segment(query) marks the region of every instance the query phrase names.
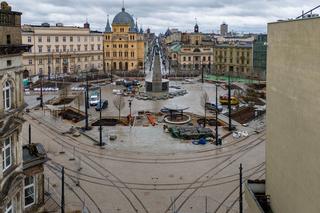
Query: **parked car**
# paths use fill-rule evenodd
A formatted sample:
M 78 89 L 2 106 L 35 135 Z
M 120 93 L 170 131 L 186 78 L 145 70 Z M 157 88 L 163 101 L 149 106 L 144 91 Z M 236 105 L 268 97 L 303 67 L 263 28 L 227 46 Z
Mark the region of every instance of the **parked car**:
M 100 101 L 98 102 L 95 108 L 96 111 L 99 111 L 107 108 L 108 106 L 108 101 L 106 100 L 101 100 L 101 104 L 100 106 Z
M 100 100 L 98 97 L 98 95 L 91 95 L 89 101 L 90 106 L 96 106 Z
M 208 102 L 206 104 L 206 108 L 209 110 L 216 110 L 217 108 L 218 112 L 222 112 L 223 108 L 222 106 L 218 104 L 218 107 L 216 107 L 216 104 Z

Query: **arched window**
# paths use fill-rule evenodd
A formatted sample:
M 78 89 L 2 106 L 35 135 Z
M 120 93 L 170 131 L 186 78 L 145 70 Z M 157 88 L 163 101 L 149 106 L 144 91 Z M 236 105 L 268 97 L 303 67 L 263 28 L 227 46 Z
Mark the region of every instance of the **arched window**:
M 10 82 L 8 81 L 6 81 L 3 86 L 3 96 L 4 110 L 9 110 L 11 108 L 12 104 L 12 86 Z

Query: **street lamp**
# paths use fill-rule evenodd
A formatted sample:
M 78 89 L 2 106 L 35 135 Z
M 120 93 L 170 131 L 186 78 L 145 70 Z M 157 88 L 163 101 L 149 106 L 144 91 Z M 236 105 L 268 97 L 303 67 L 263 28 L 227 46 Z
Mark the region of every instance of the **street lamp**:
M 40 85 L 41 83 L 40 88 L 40 106 L 43 110 L 43 75 L 41 70 L 40 75 Z
M 216 107 L 216 120 L 215 124 L 216 140 L 216 145 L 221 145 L 221 141 L 219 141 L 218 132 L 218 85 L 216 82 L 216 97 L 215 101 Z
M 88 123 L 88 106 L 89 108 L 88 103 L 88 95 L 89 97 L 88 91 L 89 87 L 88 89 L 88 77 L 86 72 L 86 82 L 85 97 L 85 130 L 89 130 Z
M 99 104 L 100 108 L 99 113 L 99 120 L 100 118 L 99 122 L 100 120 L 99 125 L 100 123 L 99 130 L 99 140 L 100 144 L 99 142 L 100 147 L 104 146 L 105 144 L 106 143 L 102 142 L 102 120 L 101 122 L 102 116 L 102 94 L 101 85 L 100 88 L 100 99 Z
M 229 124 L 229 131 L 232 131 L 233 130 L 232 126 L 231 113 L 231 89 L 230 76 L 230 72 L 228 72 L 228 108 Z
M 130 109 L 129 118 L 129 124 L 131 128 L 132 125 L 132 121 L 131 123 L 132 117 L 132 103 L 133 99 L 130 99 L 128 100 L 129 104 L 129 111 Z

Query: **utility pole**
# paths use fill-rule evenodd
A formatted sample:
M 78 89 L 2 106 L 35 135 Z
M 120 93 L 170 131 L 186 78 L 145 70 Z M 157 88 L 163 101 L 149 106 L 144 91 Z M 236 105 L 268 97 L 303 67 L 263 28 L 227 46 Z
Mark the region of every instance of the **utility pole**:
M 233 130 L 231 120 L 231 87 L 230 78 L 230 74 L 229 72 L 228 79 L 228 108 L 229 124 L 229 131 L 232 131 Z
M 61 187 L 61 213 L 64 213 L 65 207 L 64 192 L 64 167 L 62 167 L 62 171 L 61 172 L 62 176 L 61 181 L 62 186 Z
M 87 72 L 86 74 L 86 82 L 85 97 L 85 130 L 89 130 L 88 123 L 88 83 Z
M 240 183 L 239 188 L 239 213 L 243 213 L 243 204 L 242 189 L 242 168 L 243 170 L 242 165 L 242 163 L 241 163 L 239 168 L 240 172 L 240 176 L 239 185 Z

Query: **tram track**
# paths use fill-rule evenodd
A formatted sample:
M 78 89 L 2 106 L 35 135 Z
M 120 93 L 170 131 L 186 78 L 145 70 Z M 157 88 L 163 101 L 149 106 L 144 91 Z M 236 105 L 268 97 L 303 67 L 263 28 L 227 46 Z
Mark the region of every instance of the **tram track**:
M 79 185 L 80 186 L 77 186 L 89 199 L 93 204 L 98 211 L 100 213 L 102 213 L 102 211 L 98 204 L 97 204 L 93 198 L 84 188 Z M 60 179 L 59 174 L 59 168 L 57 168 L 47 163 L 46 162 L 47 169 L 53 173 L 56 177 Z M 64 183 L 75 195 L 83 204 L 84 202 L 84 200 L 82 200 L 80 195 L 74 189 L 70 184 L 65 181 Z M 76 184 L 75 180 L 73 180 L 70 176 L 66 175 L 74 184 Z M 96 211 L 92 211 L 88 210 L 91 212 L 95 212 Z
M 100 175 L 105 178 L 105 180 L 114 186 L 124 197 L 129 203 L 135 212 L 138 212 L 138 209 L 132 200 L 132 198 L 129 198 L 128 193 L 129 192 L 125 192 L 125 189 L 130 192 L 145 212 L 147 213 L 149 212 L 141 200 L 136 194 L 135 192 L 126 186 L 126 184 L 122 182 L 120 178 L 118 177 L 113 173 L 112 172 L 101 165 L 97 163 L 88 156 L 87 153 L 79 152 L 78 153 L 82 155 L 81 156 L 81 161 L 88 165 L 89 167 L 95 171 Z M 54 135 L 50 136 L 48 131 L 46 132 L 42 131 L 42 133 L 49 137 L 50 139 L 58 144 L 63 145 L 62 142 L 68 143 L 70 145 L 69 141 L 68 141 L 64 138 L 62 136 L 58 137 Z M 118 182 L 122 183 L 124 187 L 122 188 L 121 188 L 108 177 L 111 176 L 117 180 Z M 73 148 L 71 148 L 69 152 L 72 156 L 73 152 Z M 35 127 L 40 131 L 41 131 L 40 127 Z M 74 140 L 76 139 L 70 138 Z M 104 171 L 105 173 L 101 172 Z
M 223 162 L 229 162 L 221 168 L 216 171 L 215 170 L 221 165 L 226 163 L 219 164 L 211 168 L 196 178 L 191 184 L 178 194 L 178 196 L 173 200 L 169 206 L 165 211 L 166 213 L 169 212 L 172 207 L 178 200 L 181 197 L 185 194 L 187 194 L 186 192 L 192 188 L 192 187 L 194 188 L 186 197 L 185 199 L 181 201 L 179 206 L 177 207 L 176 211 L 179 211 L 183 206 L 191 197 L 196 192 L 206 183 L 209 181 L 224 170 L 230 166 L 254 148 L 264 142 L 264 140 L 257 139 L 258 142 L 248 147 L 243 150 L 239 150 L 239 152 L 234 155 L 232 155 L 226 159 L 227 160 Z M 206 177 L 208 178 L 199 185 L 199 186 L 193 187 L 199 180 L 203 178 Z M 238 154 L 239 154 L 236 158 L 231 158 Z M 208 175 L 214 171 L 215 171 L 212 175 Z
M 224 157 L 228 157 L 229 153 L 236 151 L 248 145 L 247 144 L 239 145 L 240 143 L 245 142 L 250 139 L 250 137 L 256 136 L 256 134 L 252 134 L 247 137 L 221 147 L 215 148 L 200 152 L 196 152 L 192 154 L 199 153 L 208 153 L 207 155 L 203 155 L 198 157 L 178 158 L 164 159 L 159 158 L 155 159 L 137 158 L 120 157 L 116 157 L 106 156 L 97 151 L 99 149 L 93 149 L 91 145 L 86 144 L 78 142 L 75 138 L 67 135 L 62 135 L 56 128 L 51 126 L 50 124 L 46 124 L 44 121 L 40 121 L 36 118 L 29 115 L 27 115 L 34 119 L 30 120 L 33 121 L 38 120 L 38 122 L 57 134 L 61 137 L 66 137 L 72 141 L 72 143 L 66 140 L 64 144 L 60 143 L 60 145 L 66 147 L 68 144 L 72 149 L 77 146 L 77 152 L 88 155 L 101 158 L 108 160 L 120 162 L 130 163 L 153 164 L 164 164 L 183 163 L 203 161 L 207 161 Z M 237 145 L 235 149 L 228 150 L 223 152 L 223 154 L 211 153 L 218 151 L 227 147 Z M 261 135 L 257 136 L 260 138 L 265 136 L 264 130 Z M 47 132 L 43 132 L 43 131 L 39 129 L 37 125 L 34 126 L 44 133 L 43 134 L 47 135 Z M 89 148 L 87 149 L 80 146 L 85 146 Z

